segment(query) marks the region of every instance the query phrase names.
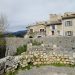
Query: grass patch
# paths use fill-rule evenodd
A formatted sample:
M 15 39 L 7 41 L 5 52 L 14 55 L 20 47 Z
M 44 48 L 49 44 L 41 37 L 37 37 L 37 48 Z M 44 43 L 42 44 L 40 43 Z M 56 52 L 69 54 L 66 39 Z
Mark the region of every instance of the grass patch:
M 70 66 L 68 64 L 64 64 L 56 63 L 51 63 L 53 64 L 49 64 L 51 65 L 59 67 L 66 66 Z
M 57 63 L 54 63 L 50 64 L 39 64 L 35 65 L 36 67 L 47 66 L 51 66 L 62 67 L 75 67 L 75 65 L 67 64 L 63 64 Z
M 14 71 L 16 72 L 9 71 L 11 72 L 4 74 L 7 75 L 16 75 L 17 74 L 19 70 L 28 70 L 32 69 L 32 67 L 37 67 L 38 68 L 42 66 L 50 66 L 63 67 L 75 67 L 75 65 L 67 64 L 54 63 L 50 64 L 36 64 L 35 66 L 32 64 L 34 63 L 30 61 L 29 63 L 28 61 L 28 65 L 24 67 L 17 67 L 19 68 Z
M 16 73 L 11 71 L 9 71 L 9 72 L 4 75 L 16 75 Z

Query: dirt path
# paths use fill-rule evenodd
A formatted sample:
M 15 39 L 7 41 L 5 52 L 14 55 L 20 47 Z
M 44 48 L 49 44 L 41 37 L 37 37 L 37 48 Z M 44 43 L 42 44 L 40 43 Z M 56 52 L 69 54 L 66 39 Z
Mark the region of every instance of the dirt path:
M 42 66 L 38 68 L 35 67 L 29 70 L 26 71 L 22 70 L 24 71 L 19 71 L 17 75 L 75 75 L 75 66 L 74 68 L 70 67 L 72 68 L 68 67 L 61 67 L 47 66 Z

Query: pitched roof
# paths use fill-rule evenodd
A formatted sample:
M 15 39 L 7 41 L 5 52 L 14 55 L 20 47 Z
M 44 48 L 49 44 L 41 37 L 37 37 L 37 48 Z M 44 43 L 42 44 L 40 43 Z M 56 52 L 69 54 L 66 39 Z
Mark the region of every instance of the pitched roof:
M 59 21 L 53 21 L 47 24 L 47 26 L 54 25 L 61 25 L 62 24 L 61 20 L 57 20 Z
M 36 24 L 30 25 L 25 28 L 36 26 L 41 25 L 46 25 L 47 22 L 45 21 L 41 22 L 36 22 Z
M 73 14 L 67 14 L 63 16 L 62 15 L 62 20 L 66 19 L 70 19 L 75 18 L 75 13 L 71 13 Z

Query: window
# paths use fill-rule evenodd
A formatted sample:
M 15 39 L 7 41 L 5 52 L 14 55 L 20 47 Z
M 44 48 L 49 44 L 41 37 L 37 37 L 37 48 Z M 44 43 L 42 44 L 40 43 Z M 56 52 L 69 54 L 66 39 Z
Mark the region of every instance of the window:
M 73 32 L 72 31 L 68 31 L 64 33 L 66 34 L 65 35 L 69 36 L 73 36 Z
M 40 29 L 40 32 L 44 32 L 44 29 Z
M 72 26 L 72 21 L 66 21 L 65 24 L 65 26 Z
M 30 33 L 33 33 L 33 29 L 30 29 Z
M 55 29 L 55 25 L 52 25 L 52 29 Z

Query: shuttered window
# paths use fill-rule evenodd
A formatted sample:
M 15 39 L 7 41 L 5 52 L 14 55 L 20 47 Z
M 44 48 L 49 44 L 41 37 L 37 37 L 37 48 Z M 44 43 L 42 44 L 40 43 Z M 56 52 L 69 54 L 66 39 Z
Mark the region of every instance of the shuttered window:
M 66 31 L 65 34 L 65 36 L 73 36 L 73 32 L 71 31 Z
M 72 21 L 66 21 L 65 24 L 65 26 L 72 26 Z

